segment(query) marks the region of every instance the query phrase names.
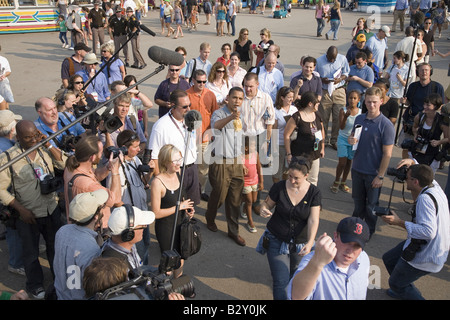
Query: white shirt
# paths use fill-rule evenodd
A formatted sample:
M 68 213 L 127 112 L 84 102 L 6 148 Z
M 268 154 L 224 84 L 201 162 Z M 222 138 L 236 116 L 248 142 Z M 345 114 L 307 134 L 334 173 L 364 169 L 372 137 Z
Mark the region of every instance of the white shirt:
M 197 159 L 196 136 L 196 132 L 195 128 L 190 134 L 189 141 L 189 146 L 187 156 L 185 156 L 186 147 L 185 142 L 186 138 L 186 134 L 188 134 L 187 128 L 185 128 L 184 123 L 173 118 L 170 111 L 162 117 L 153 125 L 149 141 L 149 149 L 152 150 L 152 159 L 156 160 L 162 147 L 167 144 L 171 144 L 180 150 L 186 164 L 187 165 L 193 164 Z
M 287 123 L 286 122 L 285 117 L 290 116 L 291 116 L 296 112 L 299 110 L 293 105 L 290 105 L 288 112 L 286 112 L 283 108 L 279 109 L 275 109 L 275 118 L 277 121 L 277 128 L 279 131 L 278 136 L 279 134 L 279 145 L 284 145 L 284 130 Z
M 222 104 L 226 98 L 228 94 L 230 89 L 232 88 L 231 83 L 230 81 L 226 81 L 224 79 L 221 87 L 216 86 L 213 82 L 208 82 L 206 83 L 206 87 L 214 93 L 218 104 Z
M 284 85 L 284 79 L 283 75 L 280 70 L 275 68 L 271 71 L 266 70 L 265 66 L 261 66 L 260 71 L 258 75 L 258 81 L 259 83 L 258 90 L 262 90 L 264 92 L 268 93 L 271 97 L 273 102 L 275 102 L 277 93 L 279 89 L 281 89 Z M 256 68 L 250 70 L 256 73 Z

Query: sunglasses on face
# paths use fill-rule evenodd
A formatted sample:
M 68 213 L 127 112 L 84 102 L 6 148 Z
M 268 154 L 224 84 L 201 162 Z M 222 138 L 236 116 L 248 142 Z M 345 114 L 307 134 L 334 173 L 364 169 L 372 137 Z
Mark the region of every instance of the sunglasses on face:
M 223 73 L 226 71 L 222 69 L 218 70 L 215 71 L 219 73 Z
M 207 81 L 208 80 L 201 81 L 203 80 L 194 80 L 198 83 L 201 84 L 201 83 L 205 84 Z
M 178 106 L 179 108 L 186 109 L 190 107 L 192 105 L 190 104 L 188 105 L 182 106 Z
M 75 84 L 84 84 L 84 81 L 77 81 L 75 82 L 73 83 Z
M 181 69 L 170 69 L 171 72 L 177 72 Z

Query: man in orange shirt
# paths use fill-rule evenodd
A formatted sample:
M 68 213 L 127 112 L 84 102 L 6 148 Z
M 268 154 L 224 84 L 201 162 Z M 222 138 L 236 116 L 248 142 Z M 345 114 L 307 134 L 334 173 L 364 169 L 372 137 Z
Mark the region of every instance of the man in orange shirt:
M 205 85 L 207 81 L 207 75 L 205 71 L 199 69 L 194 71 L 192 79 L 193 79 L 193 86 L 186 90 L 191 103 L 191 109 L 199 111 L 202 118 L 201 137 L 199 134 L 197 139 L 201 139 L 202 150 L 202 157 L 211 139 L 211 134 L 206 130 L 211 129 L 211 117 L 214 111 L 219 108 L 215 95 L 211 90 L 207 89 Z M 205 191 L 206 185 L 208 178 L 209 162 L 208 164 L 203 157 L 198 164 L 199 179 L 201 190 L 201 199 L 205 201 L 209 201 L 209 197 Z

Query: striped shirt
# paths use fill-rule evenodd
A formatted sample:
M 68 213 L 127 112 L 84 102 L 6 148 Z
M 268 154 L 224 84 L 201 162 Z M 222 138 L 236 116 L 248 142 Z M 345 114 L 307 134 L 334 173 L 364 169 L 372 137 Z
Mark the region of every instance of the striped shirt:
M 244 101 L 241 108 L 241 115 L 244 133 L 244 135 L 251 136 L 255 136 L 265 132 L 267 125 L 273 125 L 275 122 L 275 111 L 272 100 L 269 94 L 265 93 L 258 89 L 256 96 L 252 98 L 245 96 Z

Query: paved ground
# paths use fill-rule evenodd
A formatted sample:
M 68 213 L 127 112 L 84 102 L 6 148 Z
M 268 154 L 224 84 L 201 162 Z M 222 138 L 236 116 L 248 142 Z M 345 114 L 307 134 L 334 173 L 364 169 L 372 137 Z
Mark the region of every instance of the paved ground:
M 266 219 L 255 216 L 258 233 L 252 235 L 246 230 L 242 221 L 240 232 L 247 242 L 247 247 L 239 247 L 226 236 L 226 223 L 222 207 L 217 219 L 219 231 L 213 234 L 202 225 L 203 243 L 201 252 L 186 261 L 185 272 L 194 278 L 198 299 L 213 300 L 247 299 L 268 300 L 272 299 L 270 272 L 266 257 L 257 253 L 254 249 L 267 223 Z M 14 112 L 22 114 L 25 119 L 35 119 L 34 102 L 39 96 L 52 96 L 60 84 L 60 62 L 72 52 L 60 48 L 57 32 L 36 34 L 3 35 L 0 39 L 3 55 L 9 59 L 13 72 L 10 78 L 16 101 L 11 107 Z M 294 9 L 290 18 L 279 20 L 260 15 L 239 14 L 236 21 L 237 30 L 246 26 L 250 31 L 250 39 L 254 42 L 259 42 L 259 30 L 265 27 L 271 29 L 273 41 L 282 47 L 280 60 L 285 64 L 285 80 L 287 85 L 291 74 L 298 69 L 300 57 L 307 54 L 317 57 L 325 52 L 329 45 L 335 45 L 343 55 L 349 47 L 351 30 L 360 16 L 370 17 L 366 14 L 343 11 L 344 24 L 339 33 L 339 40 L 335 41 L 315 37 L 316 24 L 313 10 Z M 184 29 L 184 37 L 176 40 L 161 36 L 157 12 L 152 12 L 143 20 L 147 27 L 159 34 L 155 38 L 145 34 L 141 39 L 141 50 L 149 67 L 143 70 L 128 69 L 129 73 L 140 79 L 151 72 L 158 66 L 147 57 L 147 49 L 154 45 L 172 49 L 182 44 L 187 50 L 189 59 L 197 56 L 200 43 L 206 41 L 212 44 L 211 62 L 220 56 L 220 46 L 227 42 L 232 43 L 236 37 L 216 37 L 213 25 L 204 26 L 205 18 L 201 16 L 199 30 L 191 33 Z M 322 191 L 323 201 L 319 234 L 326 232 L 332 235 L 338 221 L 352 213 L 353 207 L 351 195 L 342 193 L 334 194 L 328 189 L 332 182 L 337 162 L 336 151 L 327 147 L 325 157 L 321 162 L 319 185 Z M 389 226 L 380 221 L 376 233 L 366 247 L 373 267 L 371 282 L 377 289 L 368 290 L 368 300 L 390 300 L 385 292 L 388 286 L 388 276 L 381 259 L 382 254 L 405 238 L 405 231 Z M 441 300 L 450 298 L 450 269 L 447 263 L 440 273 L 431 275 L 417 281 L 417 286 L 427 299 Z M 0 271 L 0 289 L 15 291 L 25 287 L 25 278 L 7 272 L 7 251 L 5 241 L 0 241 Z M 433 79 L 438 80 L 446 87 L 449 83 L 447 75 L 448 60 L 433 56 L 431 60 L 434 68 Z M 409 206 L 402 201 L 401 184 L 396 184 L 391 205 L 403 218 L 409 219 L 406 211 Z M 141 90 L 152 98 L 158 85 L 165 78 L 166 70 L 139 86 Z M 436 39 L 436 47 L 442 52 L 448 52 L 450 45 L 446 39 L 449 34 L 447 30 L 441 39 Z M 387 177 L 381 196 L 381 204 L 387 204 L 392 181 Z M 151 248 L 151 262 L 158 263 L 159 259 L 157 244 L 153 236 Z M 396 43 L 404 36 L 397 31 L 389 40 L 391 58 Z M 441 185 L 445 185 L 448 167 L 437 172 L 437 179 Z M 197 216 L 203 223 L 206 203 L 201 202 Z M 46 281 L 51 281 L 47 262 L 43 253 L 41 261 L 45 267 Z M 382 14 L 380 23 L 391 25 L 392 15 Z M 149 113 L 151 124 L 157 119 L 157 109 L 153 108 Z M 391 167 L 399 161 L 400 149 L 395 149 Z M 270 176 L 265 176 L 265 196 L 272 183 Z M 405 199 L 410 199 L 409 193 L 405 190 Z M 328 23 L 325 30 L 329 29 Z

